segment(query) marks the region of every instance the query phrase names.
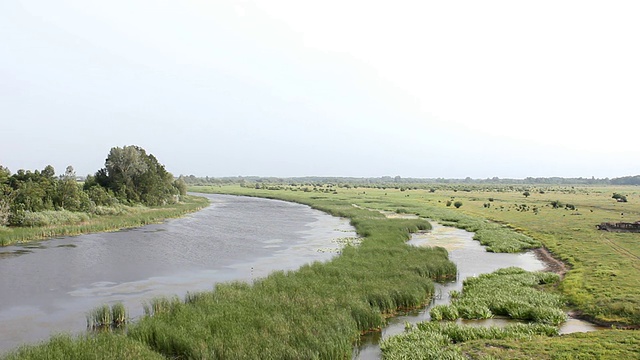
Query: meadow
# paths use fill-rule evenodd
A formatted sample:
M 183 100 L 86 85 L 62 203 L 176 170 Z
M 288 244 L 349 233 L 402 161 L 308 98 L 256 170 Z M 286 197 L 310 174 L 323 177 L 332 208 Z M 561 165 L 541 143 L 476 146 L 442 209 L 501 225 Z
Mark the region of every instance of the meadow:
M 547 249 L 565 264 L 566 272 L 557 284 L 545 287 L 546 291 L 561 295 L 566 302 L 566 309 L 573 315 L 616 329 L 622 328 L 637 329 L 640 323 L 640 234 L 605 232 L 595 227 L 602 222 L 634 222 L 640 220 L 640 190 L 633 186 L 567 186 L 481 185 L 453 184 L 424 187 L 403 185 L 399 186 L 368 187 L 343 185 L 333 186 L 307 184 L 297 186 L 283 185 L 258 189 L 218 186 L 217 192 L 279 198 L 313 205 L 315 198 L 332 197 L 337 200 L 350 202 L 363 208 L 417 215 L 436 220 L 444 224 L 476 232 L 476 239 L 488 247 L 488 251 L 514 252 L 540 247 Z M 554 348 L 569 358 L 618 357 L 625 358 L 625 354 L 637 354 L 637 345 L 640 340 L 640 334 L 636 331 L 607 330 L 589 334 L 574 334 L 550 338 L 532 336 L 530 342 L 505 339 L 500 340 L 502 351 L 488 345 L 498 340 L 476 340 L 470 344 L 460 344 L 466 356 L 481 358 L 486 355 L 502 358 L 554 358 Z M 614 194 L 623 194 L 628 202 L 620 202 L 613 198 Z M 590 340 L 595 346 L 588 346 Z

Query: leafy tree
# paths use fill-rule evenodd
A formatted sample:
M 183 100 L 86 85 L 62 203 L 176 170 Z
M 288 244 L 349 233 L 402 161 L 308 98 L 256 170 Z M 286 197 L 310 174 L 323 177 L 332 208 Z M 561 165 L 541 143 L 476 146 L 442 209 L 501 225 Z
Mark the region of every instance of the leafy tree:
M 526 198 L 531 195 L 529 191 L 524 191 L 523 194 L 525 197 Z
M 73 211 L 87 211 L 91 206 L 90 200 L 88 194 L 82 190 L 76 179 L 76 174 L 74 168 L 71 166 L 67 166 L 64 176 L 62 175 L 59 181 L 57 189 L 56 206 L 62 209 Z
M 122 148 L 116 147 L 112 148 L 105 162 L 105 168 L 98 171 L 92 181 L 113 192 L 118 199 L 131 203 L 143 203 L 149 205 L 161 205 L 174 200 L 174 196 L 182 194 L 179 184 L 174 182 L 174 178 L 155 157 L 139 147 L 131 145 Z M 186 186 L 183 191 L 186 193 Z
M 453 204 L 456 208 L 460 208 L 463 204 L 461 201 L 457 201 Z

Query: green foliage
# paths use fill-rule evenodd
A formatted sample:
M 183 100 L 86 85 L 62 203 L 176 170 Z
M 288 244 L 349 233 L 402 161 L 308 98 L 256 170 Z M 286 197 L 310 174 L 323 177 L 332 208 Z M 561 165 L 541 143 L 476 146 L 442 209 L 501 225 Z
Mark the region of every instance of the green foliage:
M 626 202 L 628 201 L 626 196 L 618 193 L 613 193 L 613 194 L 612 198 L 618 200 L 620 202 Z
M 463 204 L 461 201 L 457 201 L 453 204 L 456 208 L 460 208 Z
M 461 325 L 454 323 L 425 322 L 409 328 L 404 333 L 384 339 L 380 345 L 385 360 L 406 359 L 458 359 L 463 360 L 467 358 L 458 344 L 480 339 L 484 340 L 507 339 L 521 340 L 536 337 L 549 337 L 558 335 L 557 327 L 539 324 L 516 324 L 503 327 L 476 327 Z
M 96 173 L 92 181 L 110 190 L 122 201 L 132 203 L 142 203 L 153 206 L 160 205 L 175 201 L 175 195 L 186 194 L 186 188 L 179 182 L 174 182 L 173 177 L 155 157 L 139 147 L 131 145 L 132 146 L 116 147 L 112 148 L 105 162 L 105 167 Z
M 537 322 L 557 326 L 566 321 L 566 314 L 561 310 L 565 300 L 560 296 L 540 291 L 535 288 L 539 285 L 555 283 L 559 281 L 559 275 L 552 273 L 530 272 L 517 268 L 504 268 L 489 274 L 484 274 L 474 278 L 469 278 L 464 281 L 462 294 L 452 299 L 451 304 L 437 306 L 431 309 L 431 319 L 435 321 L 443 320 L 470 319 L 486 319 L 498 315 L 506 316 L 516 319 Z
M 8 354 L 2 359 L 6 360 L 25 359 L 40 360 L 38 359 L 57 360 L 80 359 L 86 360 L 93 359 L 113 360 L 128 359 L 153 360 L 162 360 L 166 358 L 148 348 L 147 346 L 139 342 L 133 340 L 121 334 L 105 333 L 99 333 L 97 334 L 89 334 L 81 336 L 75 338 L 68 335 L 57 335 L 48 341 L 39 346 L 24 346 Z

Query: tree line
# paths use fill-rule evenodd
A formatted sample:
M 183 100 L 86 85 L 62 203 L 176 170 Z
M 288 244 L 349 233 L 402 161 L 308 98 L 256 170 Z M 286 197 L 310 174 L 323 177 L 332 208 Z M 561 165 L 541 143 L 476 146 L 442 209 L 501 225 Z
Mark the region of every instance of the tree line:
M 63 175 L 56 176 L 54 168 L 50 165 L 41 170 L 32 171 L 21 169 L 14 174 L 7 168 L 0 165 L 0 225 L 22 226 L 25 213 L 32 212 L 63 210 L 92 213 L 97 207 L 104 206 L 144 204 L 151 207 L 179 201 L 179 197 L 186 194 L 186 184 L 180 179 L 176 180 L 154 156 L 138 146 L 131 145 L 122 147 L 112 147 L 105 161 L 105 167 L 99 170 L 93 175 L 89 175 L 83 183 L 78 183 L 73 166 L 68 166 Z

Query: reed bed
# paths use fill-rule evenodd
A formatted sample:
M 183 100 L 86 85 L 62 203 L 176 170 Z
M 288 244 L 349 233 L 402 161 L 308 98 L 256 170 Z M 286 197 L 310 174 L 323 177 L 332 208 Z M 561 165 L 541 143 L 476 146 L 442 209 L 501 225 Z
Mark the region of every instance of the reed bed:
M 109 307 L 109 305 L 103 305 L 95 308 L 86 314 L 87 324 L 87 328 L 91 330 L 105 330 L 119 328 L 123 327 L 128 321 L 128 315 L 125 307 L 122 303 L 118 302 Z
M 486 319 L 498 315 L 520 320 L 529 321 L 557 326 L 566 321 L 566 315 L 562 309 L 565 304 L 563 297 L 559 295 L 541 291 L 536 288 L 540 285 L 551 284 L 559 282 L 559 276 L 553 273 L 543 272 L 528 272 L 519 268 L 512 267 L 498 270 L 490 274 L 483 274 L 478 277 L 469 278 L 464 281 L 462 293 L 454 293 L 451 300 L 451 304 L 435 306 L 431 309 L 430 313 L 432 321 L 464 319 Z
M 154 351 L 144 344 L 129 338 L 124 335 L 110 332 L 100 332 L 73 337 L 69 335 L 56 335 L 46 342 L 36 346 L 23 346 L 1 357 L 5 360 L 15 360 L 20 359 L 35 360 L 48 359 L 46 360 L 93 359 L 114 360 L 129 359 L 152 360 L 162 360 L 166 358 Z
M 127 228 L 136 227 L 148 224 L 161 222 L 169 218 L 174 218 L 201 209 L 209 204 L 208 199 L 194 196 L 186 196 L 184 202 L 160 207 L 149 207 L 139 206 L 129 207 L 121 205 L 117 205 L 108 209 L 103 206 L 98 214 L 79 213 L 64 211 L 29 213 L 29 226 L 23 227 L 0 227 L 0 246 L 5 246 L 21 242 L 44 239 L 59 236 L 69 236 L 95 232 L 112 231 Z
M 557 327 L 543 324 L 515 324 L 504 327 L 476 327 L 461 325 L 454 323 L 424 322 L 418 324 L 414 327 L 408 327 L 403 334 L 390 337 L 382 341 L 381 348 L 384 360 L 390 360 L 401 359 L 405 360 L 414 359 L 469 359 L 457 344 L 475 340 L 512 339 L 516 340 L 531 339 L 535 337 L 551 337 L 559 335 Z

